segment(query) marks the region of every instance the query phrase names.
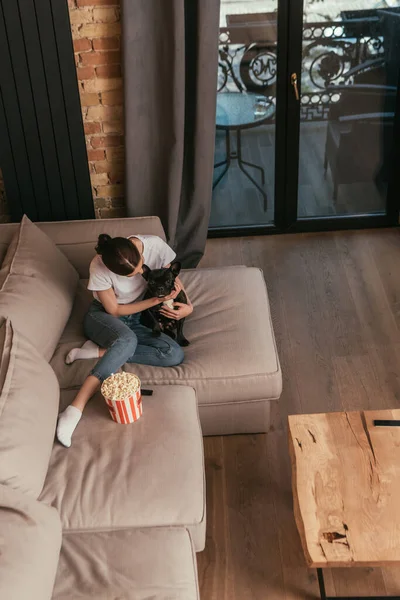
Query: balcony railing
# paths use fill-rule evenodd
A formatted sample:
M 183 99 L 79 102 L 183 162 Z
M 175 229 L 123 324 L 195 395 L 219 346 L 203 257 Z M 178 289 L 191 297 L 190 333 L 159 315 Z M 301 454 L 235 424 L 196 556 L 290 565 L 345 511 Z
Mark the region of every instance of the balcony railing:
M 340 92 L 332 92 L 332 86 L 353 83 L 355 77 L 383 66 L 384 41 L 380 18 L 376 16 L 348 19 L 344 14 L 344 20 L 307 23 L 303 24 L 303 50 L 301 85 L 301 120 L 317 121 L 326 119 L 329 107 L 340 99 Z M 276 33 L 276 22 L 270 19 L 267 23 L 251 23 L 252 37 L 245 26 L 236 24 L 220 29 L 219 53 L 218 92 L 249 91 L 267 96 L 273 104 L 276 100 L 277 52 Z M 249 37 L 255 38 L 257 27 L 262 41 L 252 41 Z

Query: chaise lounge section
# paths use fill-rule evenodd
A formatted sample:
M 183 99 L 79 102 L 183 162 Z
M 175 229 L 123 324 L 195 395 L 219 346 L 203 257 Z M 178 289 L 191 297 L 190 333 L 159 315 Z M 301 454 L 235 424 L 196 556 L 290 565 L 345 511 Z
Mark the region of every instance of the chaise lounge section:
M 196 388 L 203 435 L 216 435 L 265 432 L 269 430 L 271 402 L 279 399 L 282 388 L 282 378 L 271 319 L 267 290 L 262 273 L 258 268 L 239 267 L 184 270 L 181 277 L 195 308 L 194 312 L 185 323 L 185 334 L 191 344 L 185 351 L 185 361 L 181 366 L 163 369 L 132 364 L 123 367 L 137 374 L 145 385 L 186 385 Z M 62 389 L 70 389 L 80 385 L 95 364 L 95 360 L 79 361 L 67 366 L 64 361 L 69 349 L 83 344 L 85 340 L 82 325 L 83 317 L 92 299 L 91 293 L 86 290 L 89 266 L 99 233 L 107 232 L 112 236 L 127 236 L 137 234 L 151 234 L 166 238 L 158 217 L 43 223 L 37 225 L 50 237 L 78 271 L 80 280 L 71 317 L 61 337 L 51 364 L 57 375 Z M 6 246 L 17 226 L 13 225 L 0 225 L 0 239 Z

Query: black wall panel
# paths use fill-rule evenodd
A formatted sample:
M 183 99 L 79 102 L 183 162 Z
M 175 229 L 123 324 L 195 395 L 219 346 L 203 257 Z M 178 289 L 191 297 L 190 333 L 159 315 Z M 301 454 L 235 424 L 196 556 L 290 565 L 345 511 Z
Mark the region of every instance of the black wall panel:
M 0 0 L 0 164 L 3 174 L 12 220 L 18 221 L 24 212 L 33 220 L 45 221 L 94 218 L 94 211 L 74 57 L 67 0 Z

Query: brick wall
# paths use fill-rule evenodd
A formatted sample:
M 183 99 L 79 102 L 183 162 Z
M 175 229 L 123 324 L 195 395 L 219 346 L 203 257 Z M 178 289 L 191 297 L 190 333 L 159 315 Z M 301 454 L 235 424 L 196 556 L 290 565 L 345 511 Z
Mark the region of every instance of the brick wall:
M 119 0 L 68 0 L 84 124 L 96 216 L 101 218 L 125 216 L 123 181 L 124 142 L 123 137 L 123 96 L 121 70 L 121 29 Z
M 123 96 L 121 70 L 121 29 L 119 0 L 68 0 L 78 79 L 93 195 L 96 217 L 104 218 L 125 216 L 123 181 L 124 161 L 123 114 Z M 0 222 L 8 220 L 8 215 L 2 179 L 0 171 Z

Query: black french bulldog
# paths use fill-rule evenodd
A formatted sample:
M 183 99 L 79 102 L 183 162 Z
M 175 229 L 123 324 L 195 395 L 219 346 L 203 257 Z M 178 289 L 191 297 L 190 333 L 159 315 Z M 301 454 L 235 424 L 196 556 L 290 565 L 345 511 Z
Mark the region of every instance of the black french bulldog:
M 190 342 L 183 336 L 183 325 L 185 319 L 177 320 L 171 319 L 161 314 L 160 311 L 162 304 L 160 304 L 141 312 L 140 323 L 151 329 L 154 335 L 159 335 L 163 332 L 177 341 L 180 346 L 188 346 Z M 150 270 L 147 265 L 143 265 L 143 271 L 142 275 L 148 284 L 144 299 L 155 297 L 161 298 L 169 295 L 174 289 L 175 280 L 181 269 L 181 265 L 178 261 L 174 261 L 169 268 L 165 268 Z M 182 289 L 174 301 L 187 304 L 187 298 L 185 293 Z

